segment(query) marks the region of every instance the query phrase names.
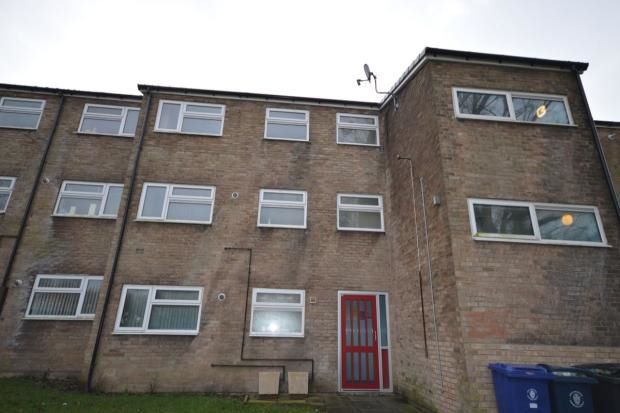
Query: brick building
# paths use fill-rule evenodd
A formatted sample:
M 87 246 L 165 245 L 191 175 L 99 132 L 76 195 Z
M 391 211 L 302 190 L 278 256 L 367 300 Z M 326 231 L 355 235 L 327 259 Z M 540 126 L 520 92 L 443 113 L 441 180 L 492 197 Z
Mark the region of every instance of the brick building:
M 444 412 L 496 410 L 488 362 L 569 363 L 620 359 L 620 268 L 617 190 L 620 184 L 618 123 L 600 121 L 598 135 L 579 78 L 587 64 L 426 48 L 381 103 L 362 102 L 139 85 L 140 96 L 0 85 L 0 270 L 3 277 L 0 299 L 0 375 L 76 376 L 93 388 L 106 391 L 200 391 L 257 392 L 259 371 L 280 371 L 282 392 L 287 390 L 286 372 L 307 371 L 312 392 L 358 391 L 395 392 Z

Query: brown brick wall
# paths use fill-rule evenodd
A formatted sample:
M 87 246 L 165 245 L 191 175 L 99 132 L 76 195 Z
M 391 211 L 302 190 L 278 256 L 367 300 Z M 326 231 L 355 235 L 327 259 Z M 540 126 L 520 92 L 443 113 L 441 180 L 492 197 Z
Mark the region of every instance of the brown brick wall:
M 614 186 L 617 196 L 620 197 L 620 123 L 618 126 L 610 127 L 597 126 L 598 134 L 608 165 L 614 184 Z

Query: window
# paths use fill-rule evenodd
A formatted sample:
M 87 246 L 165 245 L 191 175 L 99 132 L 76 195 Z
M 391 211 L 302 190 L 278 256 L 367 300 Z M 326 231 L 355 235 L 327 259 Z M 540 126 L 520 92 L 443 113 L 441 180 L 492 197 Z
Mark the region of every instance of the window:
M 265 139 L 289 140 L 300 141 L 309 141 L 309 112 L 300 110 L 274 109 L 268 108 L 266 111 Z
M 337 199 L 337 226 L 338 230 L 384 232 L 383 201 L 382 196 L 374 195 L 338 194 Z
M 259 201 L 258 226 L 263 227 L 294 228 L 306 228 L 307 202 L 307 193 L 304 191 L 293 191 L 264 189 L 260 190 Z
M 337 143 L 342 144 L 358 145 L 379 146 L 378 116 L 373 116 L 346 114 L 337 113 Z
M 134 136 L 139 116 L 139 108 L 124 107 L 86 104 L 82 116 L 79 128 L 79 133 L 86 133 L 110 135 L 130 136 Z
M 283 337 L 304 337 L 305 290 L 265 289 L 254 288 L 252 302 L 251 327 L 250 336 Z
M 212 224 L 214 196 L 215 198 L 215 187 L 209 186 L 180 185 L 152 183 L 145 183 L 143 188 L 138 215 L 139 220 L 167 222 L 206 224 Z
M 197 335 L 199 330 L 203 289 L 199 287 L 125 285 L 123 288 L 115 326 L 115 334 L 157 334 L 180 335 Z
M 0 127 L 30 129 L 37 129 L 39 124 L 40 120 L 45 104 L 44 100 L 25 99 L 19 98 L 2 97 L 0 100 Z
M 156 124 L 156 131 L 165 132 L 172 132 L 203 135 L 221 136 L 223 132 L 225 109 L 224 105 L 194 103 L 161 100 L 159 104 L 159 109 Z
M 462 118 L 517 121 L 521 122 L 574 125 L 566 97 L 553 95 L 542 95 L 523 93 L 454 88 L 453 92 L 454 108 L 456 116 Z
M 99 276 L 71 275 L 38 275 L 27 307 L 26 318 L 39 319 L 94 319 L 99 292 L 103 277 Z
M 16 178 L 10 177 L 4 177 L 0 176 L 0 213 L 5 213 L 7 209 L 13 190 L 15 184 Z
M 597 207 L 584 206 L 549 204 L 542 204 L 525 202 L 473 199 L 468 199 L 472 235 L 474 239 L 479 240 L 530 242 L 550 244 L 603 246 L 607 244 Z
M 78 217 L 99 218 L 116 218 L 123 190 L 123 184 L 117 184 L 74 181 L 63 181 L 56 205 L 54 215 L 57 216 Z

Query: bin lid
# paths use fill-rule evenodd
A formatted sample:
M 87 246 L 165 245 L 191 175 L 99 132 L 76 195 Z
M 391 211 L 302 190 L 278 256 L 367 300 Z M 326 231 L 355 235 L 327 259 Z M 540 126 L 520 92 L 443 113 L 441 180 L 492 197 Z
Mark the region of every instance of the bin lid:
M 592 384 L 596 384 L 598 381 L 587 374 L 584 370 L 575 368 L 555 366 L 543 364 L 537 365 L 544 368 L 555 377 L 552 379 L 557 382 L 584 383 Z
M 585 364 L 573 366 L 576 368 L 581 370 L 585 373 L 592 377 L 596 378 L 600 381 L 605 381 L 620 384 L 620 364 L 612 363 L 601 363 L 597 364 Z
M 554 378 L 553 374 L 548 373 L 546 369 L 542 367 L 534 365 L 513 364 L 501 363 L 492 363 L 488 365 L 489 369 L 496 371 L 508 377 L 513 377 L 535 379 L 550 380 Z

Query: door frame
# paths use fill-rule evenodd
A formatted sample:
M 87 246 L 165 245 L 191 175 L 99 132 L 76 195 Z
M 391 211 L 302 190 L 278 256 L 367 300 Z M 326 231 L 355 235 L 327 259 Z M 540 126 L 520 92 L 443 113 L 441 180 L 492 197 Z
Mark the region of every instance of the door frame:
M 338 290 L 338 309 L 337 313 L 338 319 L 338 392 L 357 393 L 366 393 L 370 392 L 374 393 L 378 392 L 389 393 L 393 392 L 393 378 L 392 357 L 390 331 L 389 293 L 380 291 L 368 291 Z M 342 388 L 342 337 L 341 300 L 343 295 L 372 295 L 376 297 L 375 315 L 377 322 L 377 338 L 379 357 L 379 389 L 375 390 L 369 389 L 356 389 L 354 390 Z M 386 312 L 387 336 L 387 346 L 381 346 L 380 342 L 381 332 L 379 308 L 380 310 L 379 299 L 379 295 L 384 295 L 386 300 Z M 381 353 L 386 347 L 388 352 L 389 376 L 389 388 L 383 388 L 383 366 Z

